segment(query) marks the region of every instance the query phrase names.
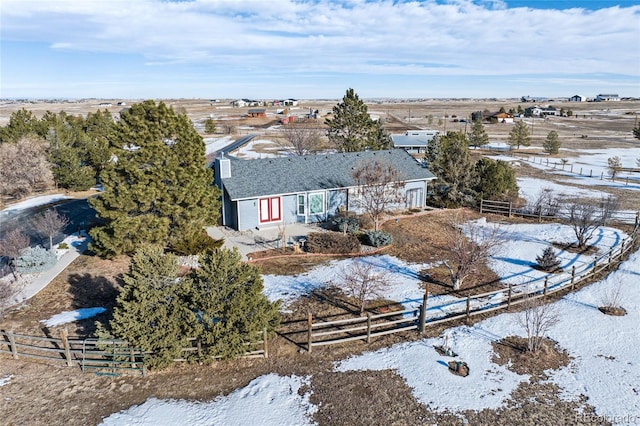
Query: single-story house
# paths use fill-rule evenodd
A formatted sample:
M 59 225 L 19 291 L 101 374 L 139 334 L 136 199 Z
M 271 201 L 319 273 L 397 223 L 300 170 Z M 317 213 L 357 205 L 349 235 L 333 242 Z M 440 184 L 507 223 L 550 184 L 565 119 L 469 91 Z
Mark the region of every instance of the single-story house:
M 394 134 L 390 135 L 395 148 L 399 148 L 411 153 L 421 153 L 425 152 L 430 141 L 434 139 L 439 132 L 436 130 L 410 130 L 402 134 Z
M 620 98 L 618 94 L 598 94 L 596 98 L 596 101 L 600 102 L 601 101 L 620 101 Z
M 586 101 L 586 97 L 585 97 L 581 95 L 575 95 L 569 98 L 570 103 L 571 102 L 582 102 Z
M 215 184 L 222 189 L 222 224 L 240 231 L 292 223 L 307 223 L 324 221 L 343 210 L 359 211 L 355 202 L 357 185 L 352 176 L 354 170 L 372 160 L 391 164 L 402 176 L 404 202 L 396 207 L 411 208 L 420 208 L 425 206 L 428 182 L 435 179 L 434 175 L 403 150 L 372 151 L 245 160 L 224 156 L 217 157 L 214 163 Z
M 494 121 L 498 123 L 508 123 L 512 124 L 514 121 L 514 117 L 512 114 L 505 112 L 498 112 L 496 113 L 491 115 L 487 117 L 488 120 L 493 122 Z

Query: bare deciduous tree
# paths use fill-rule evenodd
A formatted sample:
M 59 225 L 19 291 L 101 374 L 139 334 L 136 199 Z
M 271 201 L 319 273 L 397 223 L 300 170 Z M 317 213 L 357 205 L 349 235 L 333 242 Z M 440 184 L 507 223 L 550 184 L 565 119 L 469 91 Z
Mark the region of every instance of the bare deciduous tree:
M 536 199 L 529 203 L 528 208 L 533 214 L 545 216 L 554 216 L 557 214 L 560 207 L 560 203 L 556 195 L 551 188 L 542 188 L 538 195 Z
M 559 314 L 555 304 L 546 304 L 539 298 L 529 297 L 524 303 L 525 308 L 517 317 L 518 324 L 525 330 L 527 337 L 527 350 L 531 352 L 535 352 L 541 349 L 544 337 L 559 320 Z
M 346 293 L 357 301 L 361 316 L 364 311 L 366 306 L 366 302 L 373 297 L 380 296 L 383 290 L 389 285 L 388 272 L 362 260 L 358 259 L 352 263 L 341 271 L 339 275 L 340 280 Z
M 449 271 L 452 284 L 454 290 L 459 290 L 467 278 L 472 274 L 493 255 L 497 252 L 504 242 L 503 233 L 498 226 L 484 227 L 476 222 L 466 222 L 463 215 L 456 214 L 445 229 L 445 248 L 450 254 L 452 258 L 443 262 Z
M 8 259 L 8 264 L 11 269 L 14 279 L 17 280 L 17 278 L 14 265 L 15 259 L 19 257 L 21 251 L 27 247 L 29 247 L 30 239 L 20 228 L 15 228 L 6 232 L 0 240 L 0 254 Z
M 316 123 L 292 123 L 285 126 L 283 132 L 284 138 L 287 143 L 282 145 L 288 149 L 292 148 L 291 152 L 295 155 L 301 156 L 313 153 L 320 148 L 321 134 Z
M 354 203 L 373 221 L 375 230 L 379 230 L 379 221 L 382 214 L 392 205 L 402 201 L 402 190 L 403 186 L 400 173 L 393 166 L 382 161 L 375 160 L 366 163 L 358 167 L 353 171 L 352 176 L 356 184 Z
M 622 282 L 619 276 L 611 276 L 608 278 L 613 279 L 613 284 L 609 287 L 604 289 L 601 298 L 601 302 L 603 307 L 607 309 L 614 309 L 621 308 L 622 294 Z
M 6 143 L 0 144 L 0 194 L 20 198 L 34 191 L 48 188 L 53 186 L 53 175 L 51 171 L 51 166 L 47 160 L 43 142 L 30 138 L 24 138 L 15 143 Z
M 53 237 L 64 230 L 69 225 L 69 221 L 66 216 L 60 214 L 53 209 L 50 209 L 35 217 L 32 222 L 34 228 L 38 234 L 49 238 L 49 249 L 53 249 Z
M 613 213 L 612 209 L 615 204 L 612 198 L 608 198 L 602 201 L 602 206 L 599 207 L 597 201 L 591 200 L 582 200 L 573 202 L 567 205 L 568 220 L 576 236 L 578 247 L 583 248 L 592 239 L 595 232 L 600 226 L 604 225 L 606 221 Z

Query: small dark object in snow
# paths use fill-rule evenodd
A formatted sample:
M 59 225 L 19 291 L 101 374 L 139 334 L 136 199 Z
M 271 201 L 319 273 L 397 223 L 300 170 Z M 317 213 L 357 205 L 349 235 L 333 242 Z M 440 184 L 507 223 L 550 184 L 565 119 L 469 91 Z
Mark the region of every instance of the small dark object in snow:
M 458 356 L 458 354 L 454 352 L 453 352 L 451 348 L 446 346 L 434 346 L 434 348 L 441 356 L 456 357 Z
M 623 316 L 627 314 L 627 312 L 624 308 L 620 307 L 610 306 L 602 306 L 598 308 L 603 314 L 614 316 Z
M 465 377 L 469 375 L 469 368 L 466 362 L 456 361 L 451 361 L 448 363 L 449 369 L 449 371 L 455 374 L 460 376 Z

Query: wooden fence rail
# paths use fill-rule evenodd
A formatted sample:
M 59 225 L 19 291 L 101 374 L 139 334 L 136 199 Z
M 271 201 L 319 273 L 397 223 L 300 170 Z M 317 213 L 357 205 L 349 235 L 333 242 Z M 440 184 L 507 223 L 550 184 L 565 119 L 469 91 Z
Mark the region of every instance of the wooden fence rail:
M 637 240 L 640 226 L 639 214 L 636 214 L 635 224 L 631 235 L 616 247 L 611 247 L 607 252 L 596 257 L 593 261 L 579 265 L 572 265 L 570 273 L 550 274 L 519 285 L 510 285 L 506 288 L 467 297 L 441 305 L 429 306 L 427 294 L 423 297 L 423 302 L 418 309 L 405 310 L 373 315 L 369 313 L 365 316 L 329 321 L 314 322 L 313 314 L 308 312 L 306 350 L 311 353 L 313 347 L 336 344 L 359 340 L 370 342 L 373 337 L 417 329 L 420 332 L 424 332 L 426 326 L 440 324 L 462 319 L 469 319 L 474 316 L 512 307 L 531 299 L 545 298 L 552 294 L 568 289 L 573 290 L 577 284 L 609 268 L 620 260 L 634 245 Z
M 63 329 L 59 338 L 27 335 L 5 330 L 0 330 L 0 354 L 8 355 L 15 359 L 37 360 L 55 364 L 65 364 L 69 366 L 80 366 L 83 372 L 94 372 L 98 374 L 108 374 L 112 375 L 133 372 L 145 373 L 145 355 L 149 354 L 132 347 L 126 342 L 121 340 L 95 339 L 70 338 L 66 329 Z M 259 340 L 245 343 L 247 350 L 242 358 L 268 358 L 268 351 L 267 330 L 263 329 Z M 203 347 L 195 338 L 189 338 L 194 346 L 181 349 L 184 354 L 202 351 Z M 174 361 L 187 361 L 185 357 Z

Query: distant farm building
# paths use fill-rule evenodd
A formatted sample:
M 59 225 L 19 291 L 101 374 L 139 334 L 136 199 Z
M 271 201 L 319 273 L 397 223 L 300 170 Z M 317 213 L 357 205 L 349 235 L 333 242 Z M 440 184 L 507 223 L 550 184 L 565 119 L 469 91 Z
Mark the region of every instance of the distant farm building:
M 575 95 L 569 98 L 570 103 L 571 102 L 582 102 L 586 101 L 586 97 L 579 95 Z
M 253 118 L 262 118 L 266 117 L 266 109 L 262 108 L 257 108 L 259 109 L 249 109 L 247 115 L 248 117 Z

